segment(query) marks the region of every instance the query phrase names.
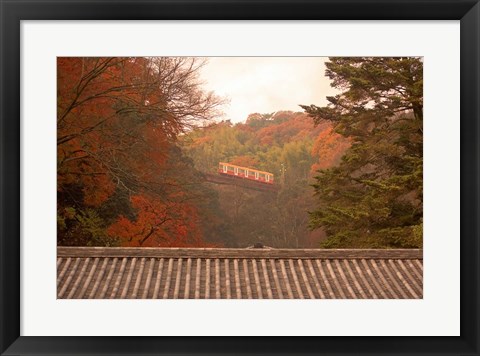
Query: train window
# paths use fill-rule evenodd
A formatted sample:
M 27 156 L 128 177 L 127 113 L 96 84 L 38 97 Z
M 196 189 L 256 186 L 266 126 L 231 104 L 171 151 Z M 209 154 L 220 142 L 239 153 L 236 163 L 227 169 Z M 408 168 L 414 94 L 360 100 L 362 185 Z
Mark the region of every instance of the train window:
M 255 172 L 255 179 L 259 179 L 259 172 Z
M 270 179 L 270 175 L 267 174 L 266 177 L 266 178 L 267 183 Z

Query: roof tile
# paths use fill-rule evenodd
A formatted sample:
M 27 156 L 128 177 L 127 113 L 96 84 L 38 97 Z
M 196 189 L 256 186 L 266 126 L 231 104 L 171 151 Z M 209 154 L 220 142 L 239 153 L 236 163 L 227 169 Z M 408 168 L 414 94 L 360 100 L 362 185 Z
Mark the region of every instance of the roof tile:
M 59 247 L 57 259 L 57 290 L 59 299 L 107 299 L 111 298 L 130 299 L 273 299 L 295 298 L 320 299 L 418 299 L 423 297 L 423 259 L 421 250 L 303 250 L 261 249 L 256 250 L 234 249 L 191 249 L 73 248 Z

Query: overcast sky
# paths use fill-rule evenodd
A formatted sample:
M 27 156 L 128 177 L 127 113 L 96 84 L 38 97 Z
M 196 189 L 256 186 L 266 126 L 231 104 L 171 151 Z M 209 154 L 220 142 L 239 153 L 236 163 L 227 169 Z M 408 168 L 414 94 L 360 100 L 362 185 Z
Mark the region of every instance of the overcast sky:
M 325 71 L 324 62 L 328 59 L 323 57 L 210 57 L 207 64 L 202 68 L 201 77 L 208 91 L 212 90 L 221 96 L 226 97 L 231 101 L 224 108 L 225 118 L 236 122 L 245 121 L 249 113 L 269 113 L 281 110 L 303 111 L 298 104 L 311 105 L 309 104 L 326 105 L 326 97 L 335 93 L 334 89 L 330 87 L 330 80 L 324 75 Z

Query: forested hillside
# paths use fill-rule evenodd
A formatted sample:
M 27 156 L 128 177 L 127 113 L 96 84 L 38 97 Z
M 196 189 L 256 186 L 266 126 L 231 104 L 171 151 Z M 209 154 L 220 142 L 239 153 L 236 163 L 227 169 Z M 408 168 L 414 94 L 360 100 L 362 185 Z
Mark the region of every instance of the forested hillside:
M 212 185 L 218 194 L 221 209 L 224 214 L 222 218 L 226 228 L 225 234 L 230 239 L 224 242 L 230 246 L 248 246 L 256 242 L 275 247 L 319 247 L 319 240 L 324 235 L 319 231 L 311 232 L 308 228 L 309 219 L 308 210 L 313 208 L 313 197 L 312 178 L 318 168 L 328 168 L 339 162 L 342 155 L 349 144 L 348 140 L 333 132 L 330 124 L 326 121 L 320 122 L 315 126 L 311 117 L 304 113 L 280 111 L 269 114 L 250 114 L 244 123 L 234 124 L 228 121 L 193 131 L 184 137 L 182 146 L 187 155 L 193 159 L 196 169 L 203 172 L 217 172 L 219 162 L 226 162 L 273 173 L 278 190 L 273 192 L 262 192 L 246 189 L 233 185 Z

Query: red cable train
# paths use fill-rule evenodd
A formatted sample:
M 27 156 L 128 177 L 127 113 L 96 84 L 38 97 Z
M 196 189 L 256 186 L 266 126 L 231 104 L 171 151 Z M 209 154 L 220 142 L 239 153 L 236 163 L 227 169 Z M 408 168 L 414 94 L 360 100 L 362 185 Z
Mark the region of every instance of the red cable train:
M 222 162 L 219 162 L 218 173 L 221 174 L 250 180 L 259 182 L 267 184 L 274 184 L 274 176 L 272 173 L 258 170 L 250 168 L 244 167 Z

